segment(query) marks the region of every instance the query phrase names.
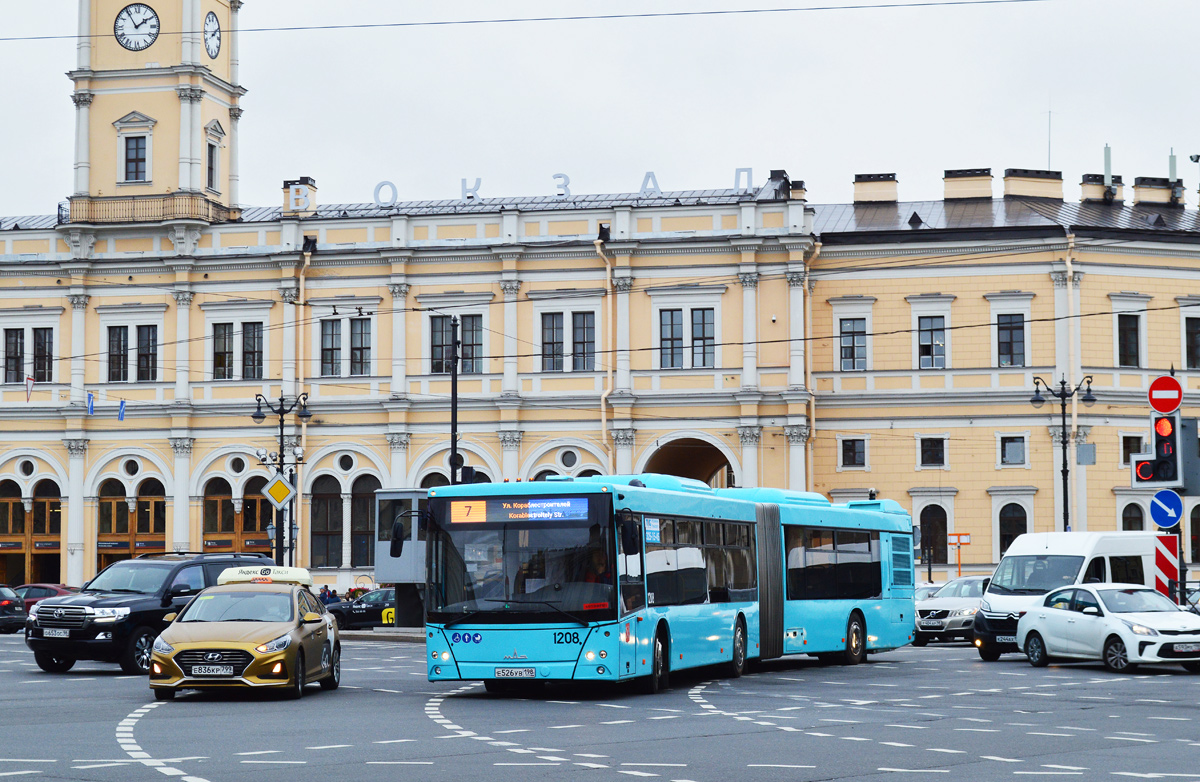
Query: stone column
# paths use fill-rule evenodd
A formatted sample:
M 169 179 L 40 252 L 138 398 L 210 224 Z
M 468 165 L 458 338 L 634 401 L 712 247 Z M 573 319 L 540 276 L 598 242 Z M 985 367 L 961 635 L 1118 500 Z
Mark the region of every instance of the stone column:
M 283 393 L 292 396 L 296 394 L 297 367 L 296 346 L 296 306 L 299 296 L 298 288 L 286 287 L 279 290 L 280 296 L 285 305 L 283 309 L 283 318 L 284 324 L 282 366 L 281 373 Z
M 204 192 L 206 179 L 203 167 L 204 153 L 206 147 L 203 126 L 203 114 L 201 104 L 205 93 L 202 87 L 192 88 L 190 97 L 191 105 L 191 128 L 190 137 L 191 151 L 190 155 L 191 181 L 192 188 L 198 192 Z M 197 30 L 195 34 L 195 47 L 198 52 L 203 49 L 201 33 Z
M 341 568 L 347 568 L 351 567 L 352 557 L 351 530 L 352 494 L 348 493 L 341 494 L 342 506 L 342 557 Z
M 169 443 L 174 453 L 174 486 L 171 519 L 170 551 L 203 550 L 203 540 L 196 541 L 196 545 L 192 546 L 190 523 L 190 495 L 189 491 L 192 454 L 195 438 L 185 437 L 169 437 Z
M 504 349 L 502 395 L 519 396 L 518 365 L 518 349 L 517 332 L 518 326 L 517 297 L 521 284 L 519 280 L 512 279 L 502 281 L 500 285 L 504 295 Z
M 613 283 L 617 298 L 616 305 L 616 375 L 614 391 L 628 393 L 631 389 L 630 331 L 629 320 L 630 293 L 633 283 L 632 276 L 614 277 Z
M 757 272 L 740 272 L 737 277 L 743 289 L 742 368 L 742 377 L 741 384 L 743 388 L 758 388 L 757 359 L 757 318 L 756 295 L 759 276 Z
M 1054 312 L 1055 322 L 1054 363 L 1055 369 L 1051 382 L 1056 382 L 1058 378 L 1069 376 L 1069 368 L 1068 341 L 1070 337 L 1069 316 L 1070 312 L 1069 301 L 1070 294 L 1067 287 L 1067 273 L 1063 271 L 1052 271 L 1050 275 L 1054 286 Z M 1043 353 L 1038 360 L 1043 365 L 1049 363 Z
M 89 70 L 91 66 L 92 39 L 91 34 L 91 13 L 92 0 L 79 0 L 77 16 L 78 20 L 77 61 L 77 70 Z
M 785 275 L 789 288 L 789 357 L 788 386 L 793 389 L 803 389 L 805 385 L 805 327 L 806 323 L 805 312 L 804 281 L 805 275 L 801 272 L 790 271 Z
M 84 522 L 84 486 L 87 452 L 89 440 L 82 438 L 64 439 L 63 443 L 68 452 L 67 531 L 67 564 L 66 583 L 72 585 L 82 585 L 84 578 L 84 545 L 85 539 Z
M 392 486 L 402 488 L 406 486 L 408 469 L 407 460 L 411 435 L 406 432 L 390 432 L 386 436 L 390 450 L 391 458 L 390 469 Z
M 177 189 L 182 191 L 195 189 L 191 177 L 191 161 L 192 109 L 194 105 L 192 98 L 193 88 L 184 86 L 176 88 L 180 103 L 180 123 L 178 157 L 178 175 L 179 183 Z M 183 35 L 181 39 L 185 50 L 184 58 L 186 62 L 187 35 Z M 148 176 L 153 176 L 148 172 Z
M 71 382 L 70 401 L 74 404 L 81 404 L 85 402 L 85 365 L 86 343 L 85 323 L 86 313 L 90 296 L 85 294 L 70 294 L 68 298 L 72 306 L 71 367 Z
M 229 169 L 228 176 L 228 203 L 230 207 L 237 207 L 239 202 L 239 188 L 240 184 L 239 167 L 239 151 L 238 135 L 239 123 L 244 111 L 238 106 L 232 106 L 229 111 L 230 120 L 228 165 Z
M 633 462 L 633 449 L 635 444 L 636 430 L 631 429 L 612 429 L 611 434 L 614 442 L 615 452 L 615 468 L 617 474 L 630 474 L 634 471 Z
M 739 426 L 737 430 L 741 446 L 742 475 L 740 485 L 741 487 L 752 488 L 758 486 L 758 471 L 759 449 L 762 427 L 757 425 L 750 426 Z
M 523 437 L 523 432 L 519 430 L 502 430 L 498 432 L 502 448 L 502 479 L 514 481 L 519 477 L 519 466 L 520 449 Z
M 191 403 L 190 380 L 190 309 L 194 296 L 193 292 L 185 290 L 177 290 L 172 293 L 176 304 L 175 386 L 174 397 L 177 403 Z
M 392 332 L 392 366 L 391 395 L 396 396 L 407 396 L 406 369 L 406 339 L 405 328 L 407 296 L 411 287 L 405 283 L 391 283 L 388 287 L 393 299 L 393 310 L 391 314 Z
M 789 467 L 788 476 L 788 489 L 795 491 L 806 491 L 806 469 L 807 461 L 806 446 L 809 436 L 809 425 L 788 425 L 784 427 L 784 433 L 787 440 L 789 449 L 788 460 Z
M 90 186 L 90 106 L 93 100 L 93 92 L 86 90 L 79 90 L 72 95 L 72 99 L 76 108 L 76 115 L 74 181 L 74 191 L 76 195 L 88 195 Z
M 231 0 L 230 4 L 231 14 L 231 20 L 229 32 L 230 82 L 235 86 L 239 86 L 239 71 L 240 67 L 238 14 L 243 5 L 243 0 Z

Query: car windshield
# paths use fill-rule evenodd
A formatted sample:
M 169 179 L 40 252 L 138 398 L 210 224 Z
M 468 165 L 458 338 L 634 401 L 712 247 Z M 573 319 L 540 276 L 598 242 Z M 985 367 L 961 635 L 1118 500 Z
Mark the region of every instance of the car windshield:
M 1107 589 L 1097 590 L 1106 608 L 1113 613 L 1174 612 L 1182 610 L 1162 594 L 1152 589 Z
M 287 622 L 293 620 L 292 597 L 285 593 L 241 592 L 216 592 L 197 596 L 182 612 L 178 621 L 183 622 Z
M 940 598 L 981 598 L 983 593 L 983 581 L 975 579 L 964 579 L 949 582 L 939 590 L 938 590 L 934 596 Z
M 1027 556 L 1007 556 L 1003 558 L 992 580 L 988 591 L 997 594 L 1043 594 L 1055 588 L 1075 583 L 1083 560 L 1083 556 L 1029 555 Z
M 117 562 L 107 568 L 87 585 L 88 591 L 123 592 L 143 594 L 152 594 L 158 592 L 174 566 L 174 563 L 136 562 Z
M 17 597 L 16 593 L 11 589 L 7 587 L 0 587 L 0 598 L 7 599 L 16 599 Z

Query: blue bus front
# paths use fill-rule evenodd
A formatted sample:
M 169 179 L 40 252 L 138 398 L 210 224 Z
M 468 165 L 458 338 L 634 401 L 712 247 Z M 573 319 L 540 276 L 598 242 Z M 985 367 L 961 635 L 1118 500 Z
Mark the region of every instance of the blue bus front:
M 443 487 L 429 491 L 427 618 L 427 659 L 429 680 L 617 680 L 623 645 L 633 643 L 634 633 L 624 630 L 620 621 L 623 606 L 619 589 L 618 550 L 611 491 L 603 485 L 542 483 Z

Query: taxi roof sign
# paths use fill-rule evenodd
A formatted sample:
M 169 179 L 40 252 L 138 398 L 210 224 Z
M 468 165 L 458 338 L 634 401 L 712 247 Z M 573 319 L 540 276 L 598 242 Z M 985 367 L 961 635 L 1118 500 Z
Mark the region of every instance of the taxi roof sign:
M 222 585 L 240 583 L 290 583 L 305 586 L 313 586 L 313 580 L 308 570 L 304 568 L 273 566 L 239 566 L 225 569 L 218 577 L 217 584 Z

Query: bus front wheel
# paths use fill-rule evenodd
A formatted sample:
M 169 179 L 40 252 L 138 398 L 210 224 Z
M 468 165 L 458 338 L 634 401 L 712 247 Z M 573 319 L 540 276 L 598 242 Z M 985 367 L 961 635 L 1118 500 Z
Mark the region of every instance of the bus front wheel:
M 651 672 L 643 681 L 643 691 L 647 694 L 654 694 L 669 687 L 669 671 L 668 648 L 664 632 L 661 628 L 656 632 L 652 651 Z
M 856 613 L 851 615 L 847 625 L 845 647 L 843 654 L 843 660 L 846 665 L 855 665 L 864 661 L 866 657 L 866 640 L 865 625 L 861 616 Z

